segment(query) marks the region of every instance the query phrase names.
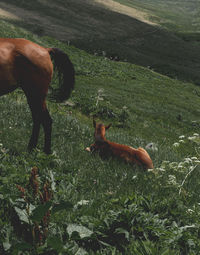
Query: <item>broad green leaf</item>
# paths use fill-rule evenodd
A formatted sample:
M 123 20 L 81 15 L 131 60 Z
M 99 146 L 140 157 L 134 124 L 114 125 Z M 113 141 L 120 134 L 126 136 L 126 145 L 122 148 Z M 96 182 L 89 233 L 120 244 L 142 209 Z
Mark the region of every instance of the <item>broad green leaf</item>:
M 126 239 L 129 240 L 129 232 L 126 230 L 122 228 L 117 228 L 115 231 L 115 233 L 124 234 Z
M 11 245 L 9 241 L 10 240 L 5 240 L 7 241 L 3 242 L 3 247 L 5 251 L 9 250 L 11 246 Z
M 73 208 L 73 206 L 71 202 L 65 201 L 67 202 L 62 202 L 58 204 L 54 204 L 52 209 L 51 213 L 54 214 L 62 210 L 67 210 Z
M 83 248 L 79 248 L 75 254 L 76 255 L 87 255 L 88 254 Z
M 25 209 L 21 209 L 15 206 L 14 208 L 20 220 L 29 224 L 29 219 L 27 213 Z
M 70 237 L 72 236 L 73 232 L 77 232 L 82 240 L 83 237 L 84 238 L 90 237 L 93 233 L 92 231 L 85 227 L 81 225 L 73 224 L 69 224 L 67 228 L 67 231 Z
M 48 211 L 52 205 L 52 202 L 49 201 L 43 205 L 40 205 L 33 210 L 31 218 L 33 221 L 40 222 Z
M 54 249 L 58 252 L 60 252 L 62 250 L 63 246 L 63 244 L 59 237 L 53 236 L 55 237 L 52 237 L 48 238 L 47 242 L 48 246 L 52 247 Z
M 20 243 L 14 245 L 16 246 L 13 247 L 15 251 L 23 251 L 32 249 L 32 245 L 28 243 L 24 242 Z

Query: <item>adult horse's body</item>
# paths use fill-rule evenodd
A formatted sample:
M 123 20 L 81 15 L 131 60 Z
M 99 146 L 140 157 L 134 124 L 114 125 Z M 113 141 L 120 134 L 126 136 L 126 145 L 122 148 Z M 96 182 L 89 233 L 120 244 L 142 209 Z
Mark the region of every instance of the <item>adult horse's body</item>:
M 44 150 L 48 155 L 51 150 L 51 132 L 52 120 L 46 106 L 46 99 L 48 88 L 52 78 L 53 72 L 53 64 L 50 58 L 54 61 L 54 65 L 59 74 L 60 92 L 60 101 L 68 98 L 74 86 L 74 69 L 73 65 L 66 54 L 60 50 L 55 48 L 45 48 L 25 39 L 0 38 L 0 96 L 6 94 L 15 90 L 16 88 L 21 87 L 25 94 L 32 113 L 33 125 L 32 135 L 31 136 L 28 147 L 29 151 L 36 147 L 38 139 L 40 127 L 41 123 L 44 129 L 45 137 Z

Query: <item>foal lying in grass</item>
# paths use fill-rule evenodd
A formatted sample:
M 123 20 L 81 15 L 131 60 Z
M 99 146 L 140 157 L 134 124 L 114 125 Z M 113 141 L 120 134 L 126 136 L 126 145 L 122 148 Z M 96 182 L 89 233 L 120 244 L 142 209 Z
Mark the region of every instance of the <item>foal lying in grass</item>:
M 86 148 L 87 151 L 96 152 L 100 153 L 99 154 L 102 158 L 113 157 L 119 158 L 124 160 L 127 162 L 139 165 L 146 169 L 151 169 L 153 168 L 153 164 L 151 159 L 147 151 L 142 148 L 135 149 L 135 148 L 125 145 L 120 144 L 107 140 L 105 136 L 106 131 L 110 128 L 111 124 L 107 126 L 103 124 L 99 124 L 94 120 L 93 119 L 93 123 L 95 130 L 94 136 L 95 140 L 95 143 L 91 145 L 92 146 Z

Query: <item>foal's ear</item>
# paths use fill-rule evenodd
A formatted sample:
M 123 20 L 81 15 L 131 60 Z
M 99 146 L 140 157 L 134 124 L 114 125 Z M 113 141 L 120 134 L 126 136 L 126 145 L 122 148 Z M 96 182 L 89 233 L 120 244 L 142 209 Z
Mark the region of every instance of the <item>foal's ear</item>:
M 111 122 L 108 126 L 105 126 L 106 131 L 107 130 L 112 126 Z
M 93 118 L 93 125 L 95 129 L 96 127 L 96 122 Z

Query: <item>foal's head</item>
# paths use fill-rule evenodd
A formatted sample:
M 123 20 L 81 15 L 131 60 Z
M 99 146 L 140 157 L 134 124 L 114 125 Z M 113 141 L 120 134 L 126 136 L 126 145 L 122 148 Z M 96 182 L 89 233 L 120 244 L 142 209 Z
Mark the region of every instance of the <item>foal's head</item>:
M 94 121 L 93 119 L 93 125 L 95 129 L 95 131 L 94 135 L 96 143 L 98 141 L 105 141 L 105 136 L 106 130 L 108 130 L 112 124 L 107 125 L 109 126 L 105 126 L 105 125 L 100 123 L 96 123 L 95 119 Z

